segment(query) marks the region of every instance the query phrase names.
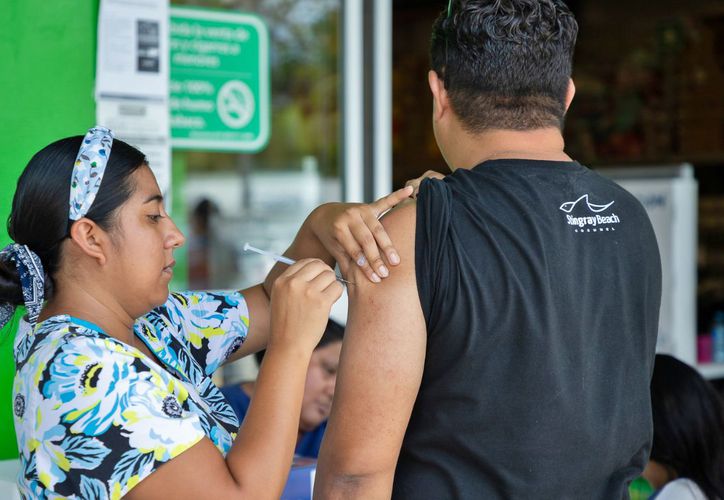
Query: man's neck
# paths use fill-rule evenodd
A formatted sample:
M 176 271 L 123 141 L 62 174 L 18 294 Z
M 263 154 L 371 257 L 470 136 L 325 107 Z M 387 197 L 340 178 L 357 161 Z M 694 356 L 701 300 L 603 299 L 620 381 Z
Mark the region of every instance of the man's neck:
M 564 141 L 560 131 L 556 128 L 547 128 L 526 131 L 506 130 L 498 129 L 488 130 L 478 134 L 463 133 L 456 136 L 456 144 L 452 150 L 455 156 L 451 158 L 451 169 L 463 168 L 470 169 L 485 161 L 497 159 L 522 159 L 556 161 L 571 161 L 570 157 L 564 152 Z

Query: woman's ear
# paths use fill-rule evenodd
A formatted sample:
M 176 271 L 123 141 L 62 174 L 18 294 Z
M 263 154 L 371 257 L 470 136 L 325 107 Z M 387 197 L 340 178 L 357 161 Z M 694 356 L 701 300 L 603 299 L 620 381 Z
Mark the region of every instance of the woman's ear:
M 104 265 L 107 261 L 107 256 L 111 243 L 108 233 L 102 229 L 93 221 L 85 217 L 83 217 L 72 224 L 70 231 L 70 238 L 77 246 L 80 251 L 86 255 L 97 261 L 100 265 Z

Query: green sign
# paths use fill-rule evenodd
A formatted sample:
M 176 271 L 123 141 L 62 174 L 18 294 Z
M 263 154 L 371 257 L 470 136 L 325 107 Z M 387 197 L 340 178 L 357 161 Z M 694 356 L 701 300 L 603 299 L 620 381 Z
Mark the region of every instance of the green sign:
M 172 7 L 170 21 L 170 119 L 172 143 L 173 148 L 245 152 L 257 152 L 267 145 L 270 128 L 268 32 L 263 21 L 255 15 L 191 8 Z

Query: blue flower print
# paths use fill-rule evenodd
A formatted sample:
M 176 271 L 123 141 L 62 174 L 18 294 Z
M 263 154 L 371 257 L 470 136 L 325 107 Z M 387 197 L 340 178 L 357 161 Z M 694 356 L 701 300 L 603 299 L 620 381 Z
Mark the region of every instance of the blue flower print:
M 174 458 L 207 436 L 223 455 L 230 449 L 239 424 L 235 414 L 208 375 L 245 341 L 248 328 L 248 311 L 243 296 L 237 292 L 208 294 L 204 293 L 175 294 L 164 304 L 136 322 L 134 332 L 154 351 L 155 357 L 148 357 L 141 351 L 105 334 L 99 327 L 67 316 L 55 316 L 40 323 L 23 341 L 16 344 L 16 372 L 11 403 L 22 465 L 18 486 L 24 498 L 120 498 L 165 462 Z
M 139 377 L 134 366 L 123 358 L 133 355 L 118 346 L 118 344 L 107 339 L 98 339 L 91 342 L 84 342 L 84 350 L 79 350 L 72 340 L 63 347 L 50 366 L 50 379 L 43 387 L 44 398 L 57 400 L 62 413 L 64 422 L 73 423 L 71 431 L 75 433 L 82 432 L 89 435 L 99 435 L 107 431 L 109 427 L 120 415 L 127 406 L 127 400 L 129 389 Z

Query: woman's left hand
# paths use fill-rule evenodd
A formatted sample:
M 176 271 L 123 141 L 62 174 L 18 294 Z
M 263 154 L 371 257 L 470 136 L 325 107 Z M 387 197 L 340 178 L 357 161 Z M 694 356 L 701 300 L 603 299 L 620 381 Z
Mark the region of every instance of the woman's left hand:
M 400 258 L 384 228 L 379 220 L 385 213 L 401 202 L 410 197 L 413 190 L 409 186 L 392 193 L 370 204 L 352 203 L 328 203 L 317 208 L 310 216 L 311 228 L 315 235 L 339 264 L 342 268 L 354 261 L 371 281 L 378 283 L 389 275 L 389 266 L 399 265 Z

